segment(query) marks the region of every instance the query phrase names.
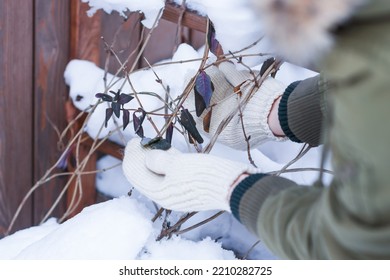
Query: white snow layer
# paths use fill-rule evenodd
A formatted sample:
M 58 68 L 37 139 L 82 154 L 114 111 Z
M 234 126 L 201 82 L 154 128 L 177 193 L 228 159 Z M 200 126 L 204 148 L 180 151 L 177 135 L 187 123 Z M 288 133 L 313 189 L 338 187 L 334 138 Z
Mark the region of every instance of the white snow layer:
M 233 252 L 223 249 L 221 245 L 210 238 L 198 241 L 193 241 L 177 237 L 170 240 L 154 241 L 159 231 L 157 223 L 154 227 L 151 221 L 152 214 L 142 203 L 129 197 L 121 197 L 112 200 L 87 207 L 79 214 L 60 225 L 52 219 L 42 225 L 23 230 L 0 240 L 0 259 L 107 259 L 122 260 L 137 259 L 235 259 Z
M 110 14 L 114 11 L 116 11 L 121 15 L 125 17 L 125 12 L 129 11 L 132 12 L 144 12 L 145 18 L 142 22 L 144 26 L 148 28 L 152 28 L 154 22 L 159 19 L 160 10 L 164 7 L 166 1 L 162 0 L 106 0 L 80 0 L 83 2 L 88 3 L 91 8 L 88 12 L 88 16 L 92 16 L 97 10 L 102 9 L 107 13 Z

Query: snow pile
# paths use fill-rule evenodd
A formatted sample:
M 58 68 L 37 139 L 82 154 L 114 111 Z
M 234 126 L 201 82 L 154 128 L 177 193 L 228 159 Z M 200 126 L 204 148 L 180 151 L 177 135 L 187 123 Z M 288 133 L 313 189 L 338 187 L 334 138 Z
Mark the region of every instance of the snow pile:
M 127 197 L 122 197 L 85 208 L 80 214 L 60 225 L 52 219 L 41 226 L 20 231 L 10 236 L 0 240 L 0 259 L 112 259 L 116 260 L 127 259 L 235 259 L 234 254 L 230 251 L 222 249 L 221 245 L 210 238 L 206 238 L 198 243 L 190 240 L 186 240 L 179 237 L 159 242 L 154 241 L 159 231 L 157 224 L 153 225 L 151 221 L 152 214 L 143 204 L 134 199 Z
M 50 233 L 59 227 L 59 224 L 57 223 L 55 218 L 50 218 L 47 222 L 40 226 L 32 227 L 27 229 L 21 230 L 11 235 L 0 240 L 0 259 L 11 259 L 15 258 L 18 254 L 30 245 L 42 239 Z
M 117 11 L 120 15 L 125 17 L 125 12 L 129 11 L 133 12 L 138 11 L 144 13 L 145 18 L 142 22 L 144 26 L 151 29 L 155 21 L 159 19 L 160 10 L 165 6 L 164 0 L 150 0 L 146 1 L 142 0 L 103 0 L 80 0 L 83 2 L 88 3 L 91 8 L 88 12 L 88 16 L 92 16 L 97 10 L 102 9 L 107 13 L 110 14 L 114 11 Z

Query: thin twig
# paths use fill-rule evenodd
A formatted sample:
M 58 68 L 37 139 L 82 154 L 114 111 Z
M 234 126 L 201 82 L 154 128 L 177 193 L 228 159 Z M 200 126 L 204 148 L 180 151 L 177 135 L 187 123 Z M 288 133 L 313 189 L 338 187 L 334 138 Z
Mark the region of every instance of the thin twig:
M 153 217 L 151 221 L 154 222 L 158 219 L 158 216 L 159 218 L 165 209 L 161 207 L 157 212 L 154 217 Z
M 173 233 L 179 229 L 182 224 L 183 224 L 189 219 L 194 216 L 197 212 L 191 212 L 189 213 L 188 213 L 183 217 L 176 223 L 171 227 L 165 230 L 163 230 L 157 238 L 156 241 L 158 241 L 168 236 L 168 237 Z
M 306 168 L 294 168 L 281 170 L 275 171 L 267 172 L 267 174 L 274 175 L 280 175 L 283 173 L 287 173 L 302 172 L 306 172 L 311 171 L 327 173 L 327 174 L 334 175 L 335 173 L 336 172 L 326 169 L 319 167 L 321 168 L 304 167 Z
M 246 260 L 251 252 L 252 252 L 257 245 L 260 244 L 261 241 L 259 240 L 257 240 L 249 249 L 246 253 L 242 258 L 242 260 Z
M 239 106 L 239 115 L 242 128 L 242 133 L 243 131 L 244 138 L 247 144 L 247 153 L 249 162 L 255 167 L 257 168 L 257 166 L 254 161 L 251 155 L 250 138 L 247 136 L 244 124 L 243 115 L 243 114 L 240 104 Z
M 311 148 L 312 147 L 306 144 L 304 144 L 301 150 L 296 157 L 286 164 L 276 175 L 277 176 L 278 176 L 286 171 L 288 167 L 295 163 L 305 155 L 306 155 Z
M 226 211 L 220 211 L 210 217 L 200 222 L 182 230 L 175 232 L 176 235 L 179 235 L 189 231 L 206 224 L 207 223 L 213 220 L 218 217 Z

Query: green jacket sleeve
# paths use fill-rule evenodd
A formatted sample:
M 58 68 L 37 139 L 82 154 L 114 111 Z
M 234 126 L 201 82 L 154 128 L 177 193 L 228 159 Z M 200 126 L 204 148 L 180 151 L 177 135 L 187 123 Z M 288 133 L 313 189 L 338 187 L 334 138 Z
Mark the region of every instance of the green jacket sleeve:
M 292 141 L 300 143 L 307 143 L 314 147 L 322 143 L 322 131 L 325 111 L 324 100 L 324 93 L 327 89 L 327 85 L 322 76 L 318 75 L 317 76 L 301 81 L 297 81 L 289 85 L 282 96 L 279 106 L 278 113 L 278 117 L 282 128 L 286 136 Z

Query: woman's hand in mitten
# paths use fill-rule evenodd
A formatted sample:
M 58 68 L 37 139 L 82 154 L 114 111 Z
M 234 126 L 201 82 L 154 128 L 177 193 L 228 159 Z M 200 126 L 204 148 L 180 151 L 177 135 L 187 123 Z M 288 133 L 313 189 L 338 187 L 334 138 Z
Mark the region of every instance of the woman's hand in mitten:
M 139 139 L 131 139 L 126 146 L 123 164 L 123 170 L 126 177 L 131 184 L 141 193 L 165 208 L 173 210 L 182 211 L 223 210 L 230 211 L 229 203 L 230 189 L 234 182 L 243 174 L 250 174 L 260 172 L 260 170 L 248 165 L 205 154 L 182 153 L 172 147 L 168 151 L 156 150 L 152 150 L 141 146 Z
M 248 138 L 251 148 L 255 148 L 267 141 L 279 141 L 286 138 L 275 136 L 270 129 L 268 122 L 268 118 L 275 100 L 282 95 L 286 87 L 283 83 L 270 77 L 268 77 L 254 93 L 244 108 L 242 108 L 242 115 L 241 117 L 239 109 L 227 126 L 219 135 L 217 141 L 235 149 L 242 150 L 247 150 L 247 145 L 243 127 Z M 215 134 L 219 126 L 230 114 L 234 110 L 238 107 L 241 99 L 250 94 L 254 84 L 254 76 L 248 71 L 238 71 L 233 63 L 227 62 L 222 62 L 219 67 L 213 66 L 206 69 L 206 73 L 209 75 L 214 86 L 214 90 L 209 107 L 211 107 L 211 118 L 208 132 L 202 131 L 211 138 Z M 194 91 L 188 96 L 186 104 L 191 111 L 195 111 L 195 104 Z M 203 131 L 203 120 L 210 108 L 204 111 L 196 120 L 198 129 Z

